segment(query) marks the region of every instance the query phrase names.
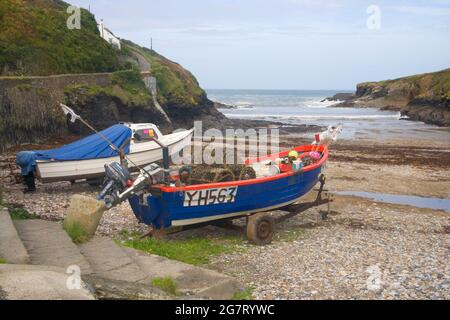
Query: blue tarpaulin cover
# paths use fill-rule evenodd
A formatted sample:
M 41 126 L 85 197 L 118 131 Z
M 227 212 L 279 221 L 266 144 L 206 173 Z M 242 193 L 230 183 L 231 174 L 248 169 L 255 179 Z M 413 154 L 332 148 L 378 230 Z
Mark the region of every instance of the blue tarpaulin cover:
M 36 154 L 32 151 L 22 151 L 24 152 L 19 152 L 16 156 L 16 162 L 21 168 L 21 175 L 26 176 L 30 173 L 34 171 L 36 163 L 36 158 L 37 158 Z
M 105 141 L 97 134 L 94 134 L 87 137 L 57 149 L 34 151 L 27 151 L 18 153 L 16 157 L 16 162 L 22 169 L 22 175 L 25 175 L 33 171 L 36 164 L 36 160 L 45 160 L 64 161 L 83 160 L 101 158 L 106 158 L 119 155 L 118 153 L 111 148 L 109 144 Z M 122 146 L 125 141 L 130 138 L 132 133 L 131 129 L 123 125 L 118 124 L 99 132 L 103 135 L 117 147 Z M 128 154 L 130 147 L 129 142 L 124 148 L 125 153 Z

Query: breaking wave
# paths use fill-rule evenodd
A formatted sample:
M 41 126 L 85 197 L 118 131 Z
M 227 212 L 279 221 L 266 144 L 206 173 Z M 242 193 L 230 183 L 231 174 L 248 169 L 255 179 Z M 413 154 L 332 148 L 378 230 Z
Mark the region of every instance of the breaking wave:
M 254 114 L 237 114 L 225 113 L 226 116 L 232 118 L 256 118 L 264 120 L 279 121 L 281 122 L 284 121 L 302 120 L 306 121 L 329 120 L 364 120 L 387 119 L 394 119 L 398 120 L 401 116 L 400 113 L 396 114 L 382 115 L 288 115 L 284 116 L 276 115 Z
M 341 102 L 343 101 L 331 101 L 325 100 L 327 101 L 322 101 L 317 99 L 313 99 L 315 100 L 304 101 L 298 104 L 300 105 L 297 106 L 301 107 L 314 108 L 312 109 L 319 108 L 328 108 Z
M 237 101 L 234 105 L 237 107 L 235 108 L 242 109 L 250 109 L 255 107 L 255 104 L 251 102 L 243 101 Z

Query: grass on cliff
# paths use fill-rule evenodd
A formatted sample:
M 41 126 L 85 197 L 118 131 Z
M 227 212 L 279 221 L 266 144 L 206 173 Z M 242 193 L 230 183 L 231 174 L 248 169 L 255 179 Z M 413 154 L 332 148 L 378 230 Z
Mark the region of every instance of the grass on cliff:
M 139 106 L 143 107 L 148 106 L 153 106 L 153 103 L 151 95 L 149 91 L 146 87 L 138 71 L 134 70 L 115 71 L 112 75 L 111 85 L 102 87 L 100 86 L 90 86 L 82 84 L 78 84 L 66 87 L 63 91 L 67 94 L 78 93 L 82 93 L 88 96 L 95 96 L 101 94 L 105 94 L 109 96 L 118 98 L 124 104 L 130 106 Z
M 42 75 L 72 73 L 109 72 L 127 68 L 129 64 L 121 57 L 121 52 L 114 48 L 100 37 L 94 16 L 85 9 L 81 9 L 81 29 L 70 30 L 67 26 L 67 21 L 71 14 L 66 11 L 69 5 L 63 1 L 55 0 L 25 1 L 19 0 L 0 0 L 0 73 L 6 75 Z
M 117 95 L 123 100 L 121 101 L 126 102 L 129 104 L 139 105 L 146 104 L 152 104 L 152 98 L 148 88 L 145 85 L 143 81 L 139 72 L 135 70 L 127 70 L 125 71 L 120 71 L 113 73 L 112 80 L 113 87 L 112 88 L 112 93 L 115 94 L 115 89 L 120 88 L 122 94 Z
M 118 50 L 102 39 L 97 28 L 97 23 L 94 16 L 86 10 L 81 9 L 81 29 L 67 29 L 67 21 L 71 14 L 66 11 L 70 4 L 57 0 L 26 1 L 22 0 L 1 0 L 0 5 L 0 75 L 18 77 L 40 75 L 106 72 L 116 72 L 112 77 L 112 84 L 106 87 L 75 84 L 64 89 L 66 93 L 76 91 L 88 95 L 105 94 L 119 99 L 127 106 L 154 107 L 152 98 L 141 79 L 137 79 L 139 67 L 135 55 L 136 51 L 150 63 L 152 75 L 156 77 L 158 89 L 157 99 L 170 115 L 184 117 L 178 108 L 200 106 L 204 101 L 205 93 L 200 87 L 195 77 L 180 65 L 165 58 L 154 51 L 137 45 L 121 38 L 122 50 Z M 60 134 L 63 117 L 59 120 L 51 117 L 46 106 L 53 105 L 55 96 L 25 84 L 18 88 L 14 88 L 14 97 L 27 97 L 28 103 L 20 101 L 14 104 L 26 106 L 26 113 L 32 103 L 38 109 L 35 113 L 43 127 L 50 134 Z M 0 118 L 0 133 L 7 132 L 3 140 L 0 134 L 0 147 L 10 141 L 27 141 L 33 139 L 28 133 L 30 127 L 35 130 L 36 124 L 21 110 L 15 106 L 11 124 L 3 124 Z M 31 98 L 16 91 L 26 91 Z M 3 108 L 0 104 L 0 115 Z M 12 135 L 17 132 L 17 136 Z
M 387 86 L 396 84 L 399 85 L 401 84 L 413 92 L 415 98 L 440 98 L 446 100 L 450 100 L 450 68 L 441 71 L 410 76 L 389 80 L 374 82 L 366 82 L 359 85 L 360 86 Z
M 0 257 L 0 264 L 6 264 L 7 262 L 4 258 Z
M 212 257 L 225 253 L 233 252 L 236 248 L 237 243 L 236 239 L 221 239 L 223 240 L 195 237 L 179 240 L 160 240 L 153 238 L 140 238 L 139 234 L 122 231 L 119 241 L 123 245 L 135 249 L 194 265 L 201 265 L 209 263 Z
M 155 52 L 147 48 L 141 47 L 129 41 L 123 41 L 124 47 L 127 47 L 130 52 L 134 51 L 140 54 L 150 63 L 152 75 L 156 77 L 158 86 L 158 101 L 163 105 L 198 105 L 201 101 L 204 92 L 200 87 L 197 80 L 193 75 L 178 64 L 169 60 Z

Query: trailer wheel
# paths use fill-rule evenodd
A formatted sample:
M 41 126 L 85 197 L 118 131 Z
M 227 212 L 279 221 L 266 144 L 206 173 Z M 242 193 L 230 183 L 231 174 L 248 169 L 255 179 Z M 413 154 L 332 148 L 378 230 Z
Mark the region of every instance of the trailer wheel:
M 247 228 L 247 237 L 250 243 L 257 245 L 265 245 L 270 244 L 273 238 L 274 230 L 274 219 L 270 216 L 266 214 L 260 213 L 248 217 Z

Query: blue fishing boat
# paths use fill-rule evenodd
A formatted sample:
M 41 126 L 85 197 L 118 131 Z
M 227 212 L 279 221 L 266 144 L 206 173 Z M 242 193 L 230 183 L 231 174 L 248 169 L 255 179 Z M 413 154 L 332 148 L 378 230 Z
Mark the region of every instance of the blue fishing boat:
M 247 159 L 244 164 L 219 168 L 212 166 L 199 175 L 197 170 L 208 166 L 187 167 L 171 170 L 169 156 L 181 149 L 172 147 L 173 140 L 165 141 L 156 129 L 118 127 L 119 138 L 126 134 L 121 140 L 138 145 L 154 144 L 154 150 L 162 151 L 163 167 L 153 162 L 154 158 L 142 157 L 142 162 L 151 164 L 144 167 L 123 150 L 102 133 L 96 130 L 66 105 L 61 104 L 62 111 L 73 122 L 78 120 L 94 131 L 103 142 L 98 145 L 105 146 L 119 153 L 121 163 L 107 161 L 105 165 L 103 189 L 96 199 L 104 201 L 106 210 L 128 200 L 135 215 L 140 222 L 152 226 L 153 230 L 164 230 L 180 227 L 184 228 L 227 221 L 243 217 L 247 218 L 247 236 L 251 243 L 266 244 L 272 241 L 275 219 L 264 212 L 275 210 L 282 210 L 290 212 L 277 221 L 283 220 L 315 206 L 330 202 L 331 198 L 323 199 L 322 194 L 325 182 L 323 170 L 329 156 L 328 145 L 336 140 L 342 129 L 342 125 L 328 127 L 327 131 L 315 135 L 315 140 L 311 144 L 263 157 Z M 320 188 L 314 201 L 295 204 L 312 189 L 320 181 Z M 193 130 L 189 130 L 180 140 L 189 145 Z M 89 145 L 88 153 L 98 152 L 99 147 L 92 149 L 89 137 L 82 145 Z M 135 178 L 130 174 L 129 165 L 140 171 L 139 175 Z M 65 146 L 63 151 L 67 149 L 74 151 L 72 146 Z M 52 159 L 56 157 L 46 155 Z
M 105 189 L 98 199 L 104 199 L 108 206 L 112 206 L 121 201 L 128 200 L 135 215 L 139 221 L 151 226 L 157 230 L 166 230 L 175 227 L 189 227 L 205 225 L 247 216 L 247 235 L 250 241 L 257 244 L 266 244 L 272 240 L 274 219 L 263 212 L 282 209 L 295 214 L 314 206 L 326 203 L 328 199 L 322 199 L 321 195 L 325 181 L 323 171 L 328 158 L 328 149 L 326 145 L 305 145 L 290 150 L 260 158 L 247 159 L 242 167 L 252 175 L 230 181 L 203 183 L 191 185 L 186 183 L 182 169 L 173 174 L 166 163 L 165 170 L 155 164 L 145 169 L 143 174 L 131 183 L 128 174 L 117 167 L 106 167 L 106 174 L 109 178 L 105 183 Z M 319 181 L 321 182 L 319 193 L 315 201 L 298 205 L 293 205 L 314 188 Z M 293 153 L 297 154 L 294 159 L 290 158 Z

